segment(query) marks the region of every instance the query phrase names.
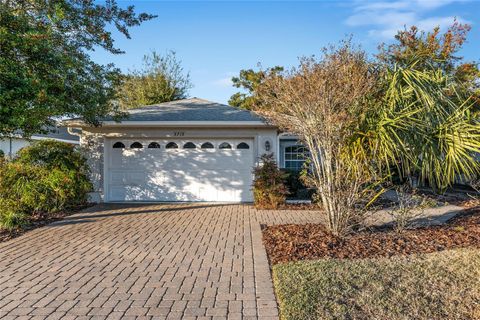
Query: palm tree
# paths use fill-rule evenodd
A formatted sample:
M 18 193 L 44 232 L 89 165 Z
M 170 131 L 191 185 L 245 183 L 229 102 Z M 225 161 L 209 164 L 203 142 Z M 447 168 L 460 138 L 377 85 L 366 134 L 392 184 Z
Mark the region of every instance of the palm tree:
M 479 162 L 475 158 L 475 153 L 480 152 L 480 122 L 472 114 L 473 99 L 464 95 L 452 77 L 445 74 L 440 69 L 417 69 L 415 61 L 404 67 L 395 66 L 382 72 L 378 97 L 372 101 L 377 105 L 366 119 L 358 139 L 382 168 L 395 167 L 401 178 L 418 177 L 421 183 L 428 184 L 437 192 L 443 192 L 455 181 L 455 177 L 460 175 L 466 179 L 471 179 L 480 172 Z

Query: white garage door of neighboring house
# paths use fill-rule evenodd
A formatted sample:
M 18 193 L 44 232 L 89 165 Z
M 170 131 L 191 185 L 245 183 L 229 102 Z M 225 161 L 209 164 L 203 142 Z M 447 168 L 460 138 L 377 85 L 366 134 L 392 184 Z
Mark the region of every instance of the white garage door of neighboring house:
M 253 201 L 251 188 L 252 180 L 252 169 L 254 161 L 252 139 L 171 140 L 113 139 L 105 143 L 107 159 L 105 168 L 106 190 L 106 201 L 199 201 L 228 202 Z

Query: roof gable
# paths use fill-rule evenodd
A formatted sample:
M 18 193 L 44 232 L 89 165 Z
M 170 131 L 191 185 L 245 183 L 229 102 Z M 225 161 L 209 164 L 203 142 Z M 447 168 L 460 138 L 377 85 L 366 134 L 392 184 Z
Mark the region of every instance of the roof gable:
M 217 121 L 226 122 L 231 121 L 235 122 L 252 121 L 263 121 L 262 118 L 252 112 L 226 105 L 197 98 L 191 98 L 142 107 L 134 109 L 127 110 L 128 117 L 121 122 L 136 121 L 170 121 L 174 122 L 183 121 Z M 108 121 L 113 119 L 104 119 Z

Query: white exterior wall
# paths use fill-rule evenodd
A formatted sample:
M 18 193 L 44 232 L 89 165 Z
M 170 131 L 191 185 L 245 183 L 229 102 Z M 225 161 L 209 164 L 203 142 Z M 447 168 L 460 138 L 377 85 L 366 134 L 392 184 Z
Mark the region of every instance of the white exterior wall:
M 14 156 L 21 148 L 25 147 L 30 145 L 33 141 L 19 138 L 8 138 L 0 140 L 0 150 L 4 151 L 5 156 L 10 157 Z
M 19 138 L 17 137 L 0 139 L 0 150 L 2 150 L 7 157 L 14 157 L 17 152 L 21 149 L 25 147 L 29 146 L 36 141 L 51 139 L 46 137 L 40 137 L 32 136 L 31 139 Z M 79 143 L 76 141 L 56 139 L 52 139 L 53 140 L 60 141 L 76 145 Z
M 186 127 L 182 128 L 178 127 L 172 128 L 139 127 L 135 128 L 129 127 L 107 127 L 93 128 L 89 127 L 82 130 L 82 135 L 80 143 L 91 170 L 90 177 L 94 186 L 94 190 L 89 197 L 92 202 L 103 202 L 104 198 L 104 177 L 105 167 L 104 163 L 105 145 L 105 139 L 110 139 L 117 138 L 122 139 L 141 138 L 154 140 L 156 139 L 188 140 L 188 138 L 196 139 L 221 138 L 238 138 L 253 139 L 254 143 L 254 148 L 255 164 L 257 161 L 258 157 L 265 153 L 277 153 L 277 129 L 270 127 L 240 128 L 239 127 L 227 128 L 190 128 Z M 270 145 L 270 151 L 265 150 L 265 143 L 268 141 Z

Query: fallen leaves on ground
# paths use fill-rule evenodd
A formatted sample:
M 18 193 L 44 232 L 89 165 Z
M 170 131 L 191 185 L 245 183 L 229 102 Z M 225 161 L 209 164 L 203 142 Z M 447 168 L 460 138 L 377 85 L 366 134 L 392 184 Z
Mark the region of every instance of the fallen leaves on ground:
M 480 247 L 480 207 L 465 210 L 463 214 L 454 218 L 445 225 L 426 227 L 408 230 L 398 233 L 391 229 L 376 229 L 354 233 L 343 238 L 335 237 L 321 224 L 293 225 L 295 224 L 268 226 L 263 230 L 263 241 L 272 265 L 292 261 L 316 259 L 324 257 L 347 259 L 385 257 L 442 251 L 447 249 L 473 247 Z

